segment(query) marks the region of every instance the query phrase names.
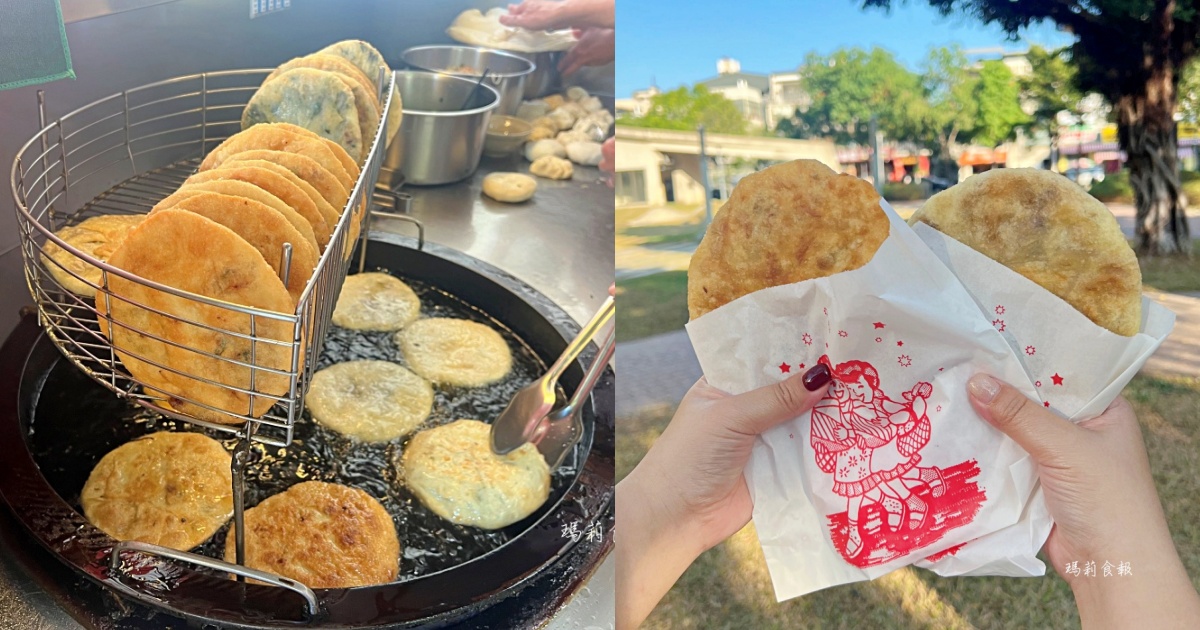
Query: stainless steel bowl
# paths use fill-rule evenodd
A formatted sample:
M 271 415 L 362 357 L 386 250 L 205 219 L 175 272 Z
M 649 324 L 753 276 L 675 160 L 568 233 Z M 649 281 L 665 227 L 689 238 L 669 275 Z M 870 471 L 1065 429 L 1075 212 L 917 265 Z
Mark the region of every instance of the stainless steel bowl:
M 558 91 L 562 86 L 562 78 L 558 69 L 558 63 L 566 53 L 561 51 L 532 53 L 514 52 L 509 53 L 521 57 L 533 63 L 535 68 L 532 74 L 526 79 L 524 91 L 524 98 L 528 100 L 541 97 Z
M 483 48 L 447 45 L 430 45 L 410 48 L 401 53 L 402 61 L 411 68 L 478 79 L 486 68 L 490 70 L 488 82 L 500 93 L 499 113 L 507 115 L 515 114 L 524 96 L 527 79 L 536 72 L 534 62 L 511 53 Z
M 459 181 L 468 177 L 476 170 L 480 161 L 491 114 L 498 106 L 500 98 L 498 91 L 484 83 L 472 94 L 477 82 L 451 75 L 420 71 L 407 70 L 394 72 L 396 88 L 402 96 L 403 117 L 399 132 L 392 139 L 387 148 L 381 180 L 391 188 L 399 183 L 398 175 L 402 174 L 404 183 L 418 185 L 436 185 Z

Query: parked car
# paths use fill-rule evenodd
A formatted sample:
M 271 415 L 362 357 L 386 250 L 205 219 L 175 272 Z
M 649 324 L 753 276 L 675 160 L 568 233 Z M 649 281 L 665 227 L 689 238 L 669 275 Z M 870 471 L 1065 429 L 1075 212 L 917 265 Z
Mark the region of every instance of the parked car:
M 1102 182 L 1105 178 L 1105 173 L 1102 166 L 1096 165 L 1095 166 L 1077 167 L 1073 167 L 1066 170 L 1063 175 L 1085 188 L 1089 188 L 1093 183 Z

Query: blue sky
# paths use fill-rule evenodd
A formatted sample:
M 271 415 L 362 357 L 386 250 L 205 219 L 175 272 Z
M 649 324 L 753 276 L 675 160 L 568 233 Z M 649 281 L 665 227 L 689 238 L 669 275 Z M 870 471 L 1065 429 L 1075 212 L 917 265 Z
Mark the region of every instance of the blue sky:
M 650 85 L 652 78 L 660 88 L 671 89 L 716 75 L 716 59 L 726 56 L 738 59 L 744 72 L 766 73 L 794 69 L 811 50 L 825 55 L 840 47 L 863 47 L 880 46 L 893 52 L 901 62 L 915 70 L 930 47 L 956 43 L 967 49 L 1003 46 L 1007 49 L 1023 49 L 1028 42 L 1054 47 L 1070 43 L 1070 36 L 1057 31 L 1053 25 L 1042 24 L 1023 34 L 1024 41 L 1010 42 L 998 27 L 981 25 L 967 16 L 942 17 L 922 0 L 896 1 L 890 15 L 878 9 L 861 10 L 857 0 L 792 1 L 770 0 L 698 0 L 688 1 L 623 0 L 617 3 L 616 94 L 623 97 Z

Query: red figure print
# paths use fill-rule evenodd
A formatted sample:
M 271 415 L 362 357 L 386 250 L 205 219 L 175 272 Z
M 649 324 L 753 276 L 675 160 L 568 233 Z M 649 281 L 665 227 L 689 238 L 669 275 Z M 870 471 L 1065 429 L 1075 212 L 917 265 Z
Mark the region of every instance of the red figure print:
M 831 367 L 833 386 L 812 411 L 811 440 L 819 469 L 833 475 L 833 492 L 846 499 L 846 511 L 827 516 L 833 543 L 847 561 L 859 567 L 881 564 L 941 539 L 948 531 L 971 522 L 981 507 L 986 494 L 972 481 L 980 472 L 974 459 L 945 469 L 920 466 L 920 450 L 928 444 L 931 433 L 926 401 L 933 391 L 930 383 L 918 382 L 897 401 L 888 397 L 882 390 L 877 370 L 865 361 L 850 361 L 833 366 L 826 355 L 818 361 Z

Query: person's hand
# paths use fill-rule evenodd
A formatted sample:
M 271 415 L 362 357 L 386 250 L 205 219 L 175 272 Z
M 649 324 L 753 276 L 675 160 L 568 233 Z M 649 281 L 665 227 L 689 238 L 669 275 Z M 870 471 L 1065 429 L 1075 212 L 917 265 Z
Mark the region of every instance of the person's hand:
M 561 59 L 558 66 L 560 71 L 563 75 L 570 75 L 585 66 L 595 66 L 602 65 L 612 62 L 615 57 L 615 31 L 610 28 L 589 28 L 576 31 L 577 42 Z
M 565 11 L 567 3 L 562 1 L 554 0 L 524 0 L 522 3 L 508 6 L 508 13 L 499 17 L 500 23 L 506 26 L 523 28 L 531 30 L 557 30 L 571 27 L 569 12 Z
M 601 171 L 611 174 L 615 174 L 615 138 L 609 137 L 602 145 L 602 159 L 598 166 Z
M 971 402 L 980 415 L 1026 450 L 1036 463 L 1048 510 L 1056 523 L 1044 549 L 1058 573 L 1073 586 L 1084 627 L 1143 627 L 1164 628 L 1200 626 L 1200 602 L 1173 545 L 1153 481 L 1138 422 L 1129 403 L 1120 397 L 1100 416 L 1074 424 L 1055 415 L 1011 387 L 987 375 L 975 375 L 968 384 Z M 1105 563 L 1129 562 L 1132 575 L 1103 577 L 1100 567 Z M 1088 561 L 1096 562 L 1096 577 L 1066 572 L 1070 562 L 1082 568 Z
M 752 503 L 743 472 L 758 434 L 802 414 L 822 398 L 830 380 L 829 368 L 821 363 L 804 374 L 736 396 L 727 395 L 701 379 L 685 396 L 669 425 L 637 467 L 616 488 L 621 532 L 617 537 L 618 629 L 638 625 L 691 562 L 700 554 L 744 527 L 751 517 Z

